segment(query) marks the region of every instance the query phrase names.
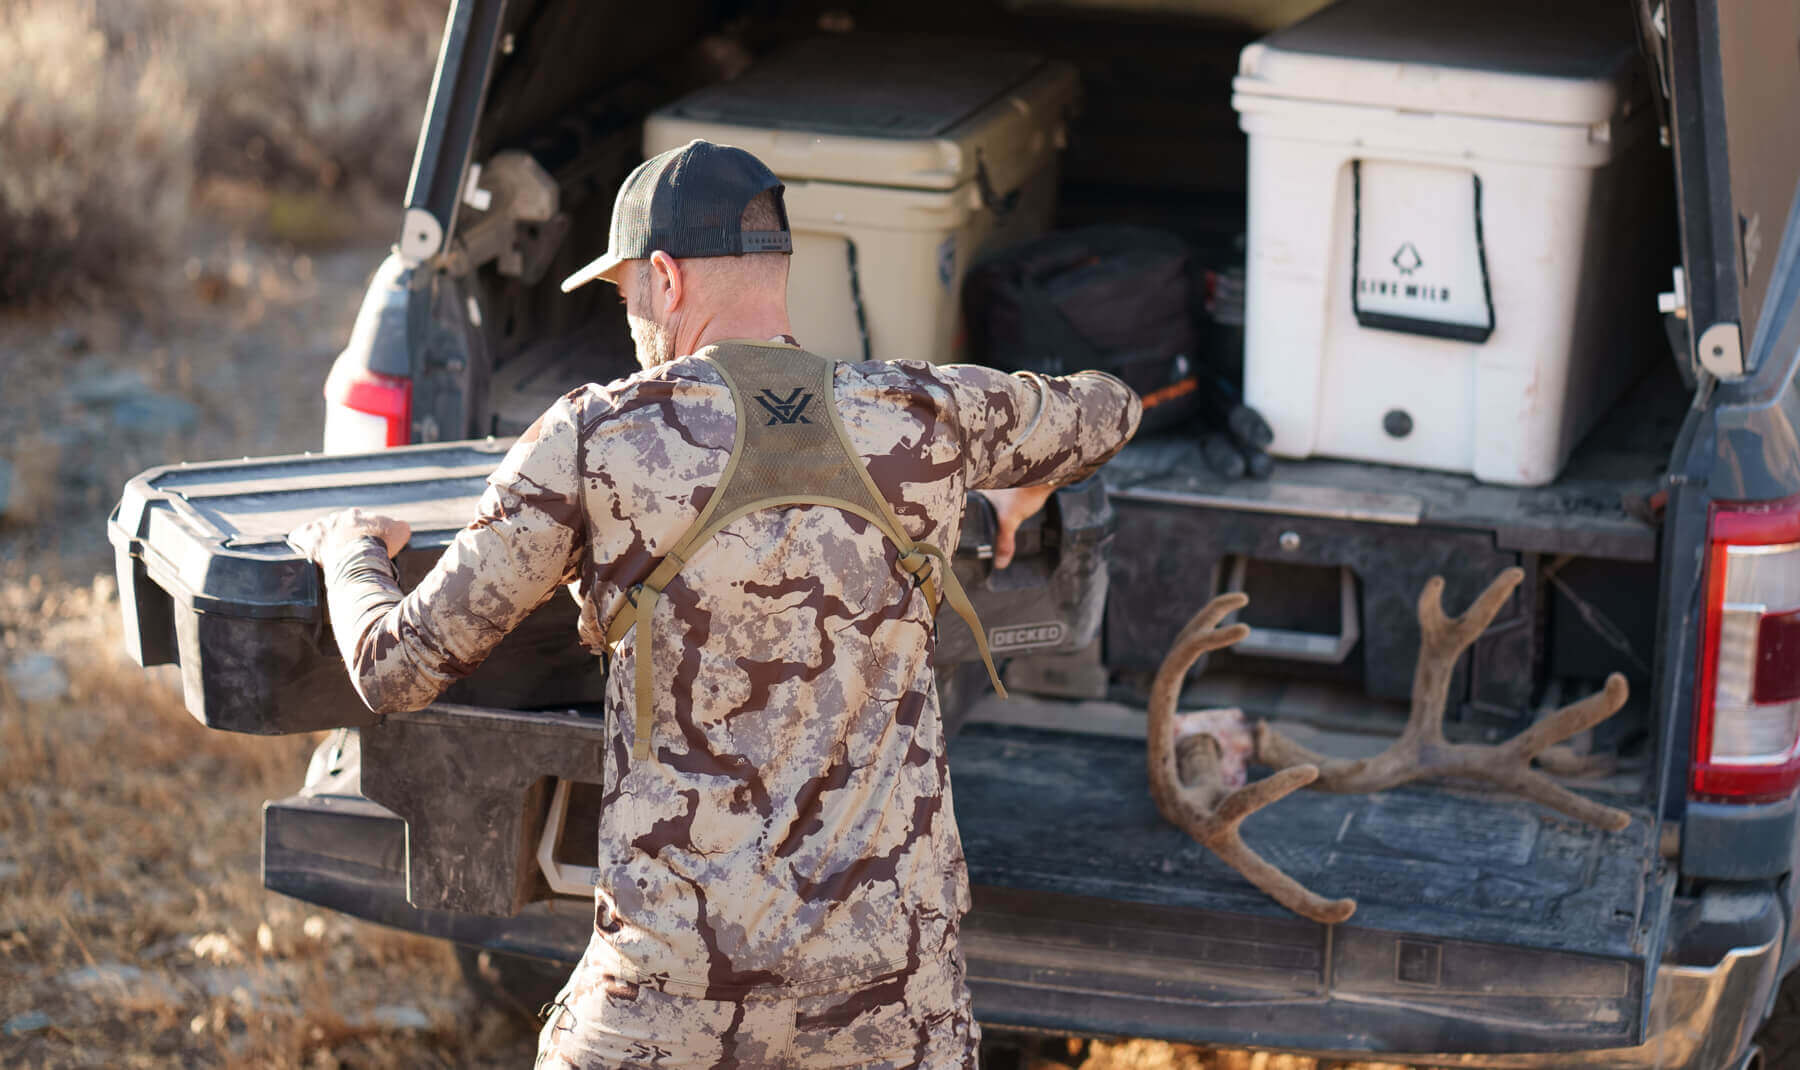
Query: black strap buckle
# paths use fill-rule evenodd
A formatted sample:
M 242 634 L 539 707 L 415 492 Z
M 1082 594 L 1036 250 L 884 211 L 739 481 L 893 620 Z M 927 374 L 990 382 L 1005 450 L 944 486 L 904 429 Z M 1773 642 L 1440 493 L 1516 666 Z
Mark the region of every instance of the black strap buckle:
M 1002 197 L 994 188 L 984 159 L 978 149 L 977 154 L 976 184 L 983 205 L 1000 218 L 1004 218 L 1016 208 L 1021 191 L 1016 189 Z

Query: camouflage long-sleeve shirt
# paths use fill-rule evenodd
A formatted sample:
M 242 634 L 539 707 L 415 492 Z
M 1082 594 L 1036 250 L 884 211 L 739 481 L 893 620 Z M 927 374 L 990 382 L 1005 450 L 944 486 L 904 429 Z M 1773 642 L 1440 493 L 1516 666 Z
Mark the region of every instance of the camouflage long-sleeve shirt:
M 667 589 L 656 610 L 653 760 L 632 761 L 635 629 L 616 644 L 605 701 L 610 741 L 601 814 L 596 925 L 612 977 L 710 999 L 819 994 L 917 965 L 920 947 L 937 947 L 968 906 L 967 880 L 952 805 L 932 667 L 933 613 L 920 586 L 898 568 L 896 549 L 871 523 L 829 506 L 765 509 L 737 519 L 701 548 Z M 603 651 L 607 622 L 695 520 L 720 478 L 734 442 L 734 402 L 710 363 L 686 357 L 606 386 L 587 386 L 561 399 L 523 435 L 491 478 L 478 515 L 414 592 L 402 598 L 381 548 L 365 539 L 326 550 L 329 608 L 359 692 L 376 712 L 420 708 L 477 665 L 507 631 L 566 584 L 581 605 L 581 639 Z M 1141 413 L 1137 398 L 1117 380 L 1096 372 L 1053 378 L 900 361 L 838 366 L 834 394 L 849 438 L 911 537 L 954 548 L 966 490 L 1070 482 L 1093 472 L 1132 436 Z

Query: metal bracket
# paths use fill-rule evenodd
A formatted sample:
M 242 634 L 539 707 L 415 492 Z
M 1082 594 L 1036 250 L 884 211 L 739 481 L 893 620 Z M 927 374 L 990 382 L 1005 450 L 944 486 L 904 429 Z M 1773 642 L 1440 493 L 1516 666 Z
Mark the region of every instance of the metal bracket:
M 472 163 L 469 168 L 466 177 L 462 200 L 464 204 L 478 211 L 486 212 L 491 208 L 492 192 L 482 187 L 482 166 L 478 163 Z
M 1738 324 L 1729 321 L 1711 324 L 1699 337 L 1696 345 L 1697 357 L 1701 365 L 1708 373 L 1721 380 L 1733 380 L 1742 378 L 1746 373 L 1743 356 L 1740 328 Z
M 1665 315 L 1671 315 L 1683 320 L 1687 318 L 1687 289 L 1684 269 L 1680 264 L 1672 268 L 1672 290 L 1658 294 L 1658 310 Z
M 531 155 L 516 150 L 499 153 L 478 167 L 470 166 L 471 185 L 464 192 L 463 203 L 482 209 L 482 216 L 454 238 L 440 265 L 452 275 L 465 276 L 486 263 L 495 262 L 501 275 L 534 281 L 548 264 L 568 225 L 567 217 L 560 215 L 560 188 L 555 180 Z
M 570 781 L 558 778 L 536 854 L 539 866 L 550 888 L 555 894 L 583 897 L 591 895 L 598 880 L 598 868 L 565 864 L 558 861 L 555 855 L 566 821 L 570 795 Z
M 443 237 L 443 227 L 439 220 L 423 208 L 408 208 L 404 216 L 401 239 L 398 245 L 398 254 L 403 264 L 409 268 L 415 267 L 436 255 L 442 247 Z
M 1337 635 L 1308 633 L 1284 629 L 1254 627 L 1246 638 L 1232 647 L 1233 655 L 1274 658 L 1325 664 L 1342 664 L 1361 637 L 1357 610 L 1355 578 L 1351 568 L 1340 566 L 1340 631 Z M 1247 557 L 1239 555 L 1233 558 L 1225 587 L 1226 592 L 1244 592 Z
M 1696 359 L 1688 315 L 1688 285 L 1683 265 L 1676 264 L 1672 269 L 1672 289 L 1657 295 L 1658 308 L 1673 357 L 1685 389 L 1692 391 L 1698 380 L 1701 369 Z

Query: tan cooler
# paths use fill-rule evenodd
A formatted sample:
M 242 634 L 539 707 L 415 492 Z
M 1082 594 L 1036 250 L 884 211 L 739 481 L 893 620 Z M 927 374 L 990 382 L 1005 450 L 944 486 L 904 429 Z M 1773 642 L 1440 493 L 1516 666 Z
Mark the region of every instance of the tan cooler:
M 701 89 L 647 118 L 643 140 L 646 157 L 700 138 L 744 148 L 762 159 L 786 184 L 786 203 L 795 240 L 789 303 L 795 333 L 810 350 L 838 359 L 923 359 L 941 363 L 959 359 L 963 351 L 959 297 L 963 276 L 977 257 L 1044 232 L 1054 209 L 1058 156 L 1077 86 L 1073 67 L 1029 54 L 978 44 L 850 36 L 807 40 L 764 59 L 736 80 Z

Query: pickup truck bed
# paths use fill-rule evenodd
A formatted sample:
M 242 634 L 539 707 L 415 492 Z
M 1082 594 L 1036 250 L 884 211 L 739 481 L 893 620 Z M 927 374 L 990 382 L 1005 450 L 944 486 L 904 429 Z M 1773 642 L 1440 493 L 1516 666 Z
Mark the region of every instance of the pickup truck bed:
M 1416 786 L 1368 797 L 1300 792 L 1252 818 L 1244 828 L 1250 845 L 1319 893 L 1356 897 L 1360 909 L 1346 924 L 1325 928 L 1288 914 L 1158 815 L 1147 792 L 1141 707 L 991 696 L 974 707 L 950 749 L 955 802 L 974 889 L 964 935 L 978 1015 L 988 1024 L 1326 1052 L 1547 1052 L 1627 1048 L 1643 1040 L 1673 903 L 1674 869 L 1660 857 L 1642 772 L 1582 786 L 1634 812 L 1632 826 L 1610 836 L 1528 803 L 1456 785 Z M 1356 525 L 1355 537 L 1390 544 L 1408 527 L 1494 554 L 1565 554 L 1647 564 L 1657 558 L 1652 501 L 1687 399 L 1673 371 L 1650 374 L 1580 448 L 1561 480 L 1544 488 L 1489 487 L 1463 476 L 1319 459 L 1280 463 L 1268 482 L 1214 480 L 1181 439 L 1133 443 L 1104 473 L 1115 501 L 1144 513 L 1173 508 L 1213 532 L 1219 516 L 1264 514 L 1277 524 Z M 532 904 L 510 919 L 416 909 L 407 904 L 405 822 L 360 795 L 353 749 L 340 770 L 265 810 L 265 881 L 271 889 L 373 920 L 502 951 L 573 962 L 591 932 L 591 906 L 567 897 Z M 1361 688 L 1280 676 L 1232 677 L 1215 669 L 1196 675 L 1188 703 L 1240 704 L 1257 714 L 1295 719 L 1314 748 L 1346 755 L 1381 746 L 1396 729 L 1394 698 L 1372 699 Z M 515 430 L 575 383 L 568 354 L 547 364 L 527 359 L 496 374 L 495 396 L 514 400 L 496 430 Z M 1125 523 L 1112 556 L 1117 576 L 1152 525 Z M 1166 612 L 1184 619 L 1207 594 L 1163 590 Z M 1152 642 L 1134 651 L 1153 665 L 1161 650 Z
M 1625 832 L 1608 836 L 1526 803 L 1445 787 L 1422 787 L 1357 798 L 1300 792 L 1246 822 L 1247 840 L 1317 891 L 1356 896 L 1360 909 L 1349 922 L 1331 929 L 1298 919 L 1267 899 L 1156 813 L 1148 794 L 1141 739 L 991 723 L 980 711 L 950 746 L 954 796 L 975 894 L 964 936 L 978 1015 L 990 1024 L 1245 1045 L 1279 1034 L 1283 1045 L 1335 1051 L 1548 1051 L 1619 1047 L 1637 1042 L 1669 908 L 1673 877 L 1657 856 L 1643 812 Z M 337 772 L 265 810 L 265 882 L 274 890 L 384 923 L 514 952 L 573 961 L 587 942 L 592 909 L 570 898 L 537 904 L 510 920 L 414 910 L 405 903 L 405 823 L 359 795 L 355 750 L 347 749 Z

